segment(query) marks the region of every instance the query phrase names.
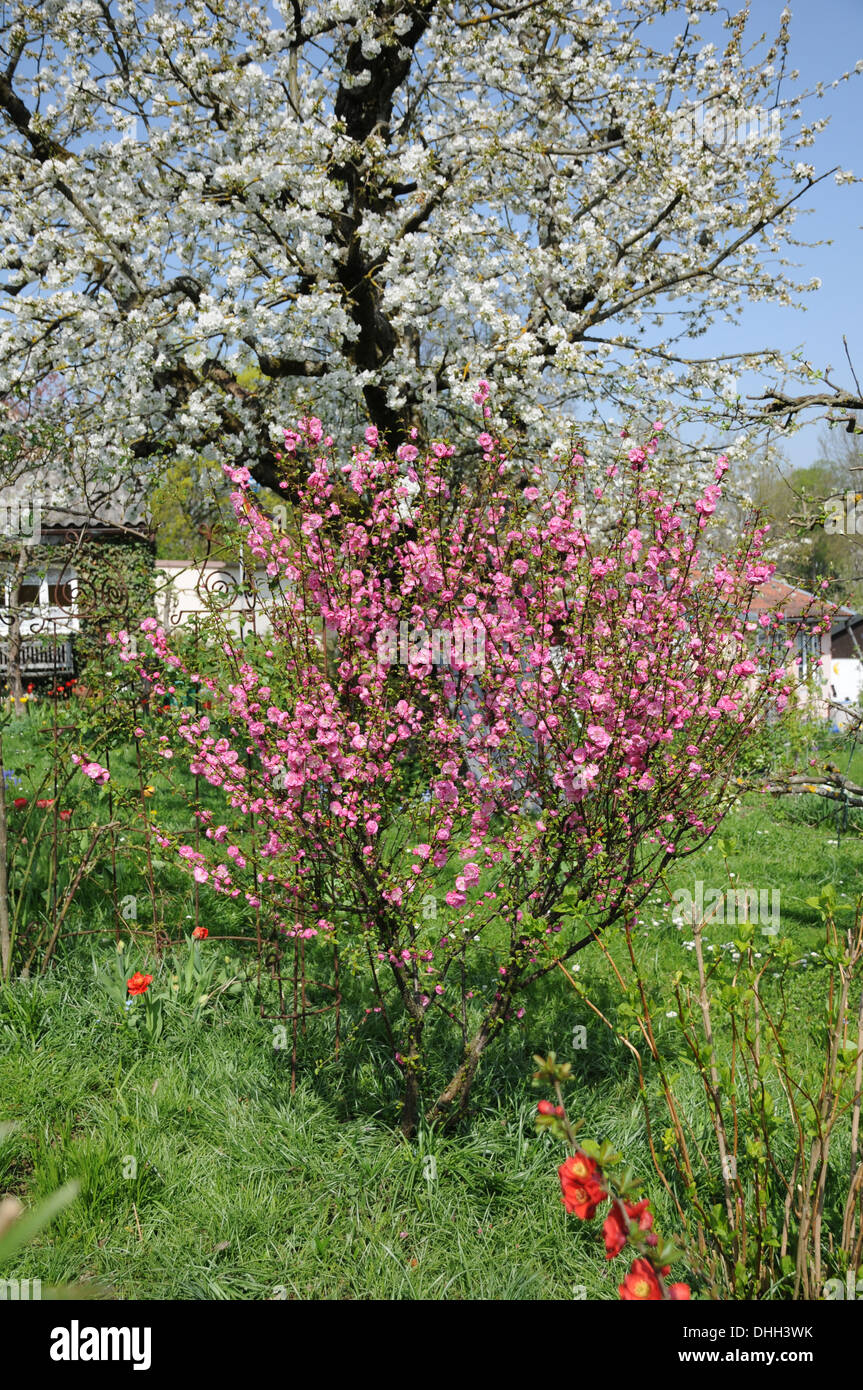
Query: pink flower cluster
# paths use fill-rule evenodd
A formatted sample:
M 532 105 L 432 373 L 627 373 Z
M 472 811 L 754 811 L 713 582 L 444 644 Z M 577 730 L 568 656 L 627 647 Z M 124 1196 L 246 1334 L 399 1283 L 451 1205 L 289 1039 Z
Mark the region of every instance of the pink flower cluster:
M 82 773 L 98 785 L 105 785 L 110 779 L 110 771 L 95 761 L 88 761 L 78 754 L 72 754 L 72 763 L 77 765 Z
M 306 468 L 291 530 L 279 531 L 251 494 L 247 469 L 226 468 L 247 565 L 273 580 L 267 613 L 272 629 L 267 655 L 252 662 L 236 636 L 223 634 L 224 679 L 199 678 L 213 713 L 179 712 L 170 742 L 187 751 L 189 770 L 225 795 L 225 825 L 207 825 L 201 849 L 179 843 L 176 851 L 200 883 L 268 910 L 288 936 L 332 935 L 338 915 L 359 938 L 370 933 L 417 1034 L 425 1011 L 440 1000 L 454 963 L 493 925 L 497 944 L 464 977 L 466 994 L 493 1019 L 511 1017 L 513 997 L 526 982 L 584 945 L 584 923 L 562 931 L 552 913 L 565 890 L 574 891 L 597 931 L 641 901 L 673 855 L 711 832 L 729 804 L 736 751 L 768 709 L 787 698 L 789 677 L 767 646 L 756 663 L 749 614 L 755 593 L 773 571 L 763 558 L 764 530 L 750 530 L 730 553 L 708 563 L 698 545 L 721 498 L 722 459 L 692 514 L 680 499 L 666 497 L 650 475 L 661 426 L 621 458 L 622 498 L 601 540 L 587 529 L 587 507 L 604 505 L 582 454 L 573 450 L 523 490 L 509 481 L 505 455 L 490 429 L 480 432 L 481 476 L 456 489 L 451 481 L 452 445 L 403 443 L 391 455 L 373 426 L 343 462 L 316 416 L 285 432 L 284 452 Z M 123 655 L 160 696 L 185 665 L 154 618 L 141 625 L 146 662 L 120 636 Z M 448 661 L 437 665 L 419 643 L 404 666 L 381 660 L 380 635 L 401 625 L 452 640 Z M 484 635 L 484 667 L 479 675 L 454 637 L 468 625 Z M 228 823 L 255 826 L 255 855 Z M 490 384 L 481 381 L 474 397 L 488 421 Z

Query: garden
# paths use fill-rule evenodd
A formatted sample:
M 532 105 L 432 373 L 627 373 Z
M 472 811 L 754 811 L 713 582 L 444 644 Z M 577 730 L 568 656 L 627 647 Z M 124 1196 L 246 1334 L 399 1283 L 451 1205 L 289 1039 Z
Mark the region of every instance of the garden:
M 721 1304 L 765 1310 L 863 1297 L 863 587 L 859 517 L 863 397 L 847 328 L 861 179 L 845 166 L 858 130 L 846 0 L 825 0 L 818 20 L 757 0 L 732 14 L 712 0 L 448 0 L 58 0 L 0 7 L 0 1256 L 0 1301 L 99 1304 L 396 1300 L 663 1302 L 705 1328 Z M 54 1360 L 80 1359 L 80 1321 L 62 1333 Z
M 315 456 L 291 529 L 279 531 L 254 499 L 246 469 L 226 469 L 259 630 L 244 630 L 218 601 L 193 628 L 88 631 L 86 674 L 5 714 L 1 830 L 5 844 L 0 1041 L 7 1199 L 65 1203 L 16 1256 L 21 1278 L 101 1298 L 512 1297 L 787 1299 L 819 1297 L 861 1263 L 861 811 L 815 794 L 839 737 L 807 712 L 787 622 L 770 613 L 752 622 L 753 595 L 772 573 L 758 527 L 707 571 L 698 561 L 721 498 L 725 459 L 691 514 L 660 491 L 661 422 L 642 446 L 624 441 L 618 491 L 591 503 L 606 514 L 588 539 L 583 455 L 558 458 L 555 481 L 512 479 L 499 441 L 480 429 L 484 473 L 454 500 L 442 474 L 450 448 L 388 450 L 372 426 L 352 452 L 349 480 L 371 523 L 324 522 L 341 468 L 335 444 L 313 416 L 284 432 L 286 453 Z M 765 769 L 812 767 L 812 791 L 796 798 L 768 791 Z M 407 613 L 406 661 L 381 637 Z M 481 423 L 489 386 L 475 393 Z

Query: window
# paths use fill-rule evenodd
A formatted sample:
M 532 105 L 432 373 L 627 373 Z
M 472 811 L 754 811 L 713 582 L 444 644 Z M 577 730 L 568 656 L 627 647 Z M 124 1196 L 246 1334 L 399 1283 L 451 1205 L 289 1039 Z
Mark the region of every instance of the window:
M 40 585 L 38 581 L 26 580 L 18 587 L 17 601 L 18 607 L 26 607 L 38 605 L 40 593 Z
M 795 637 L 795 652 L 800 658 L 799 671 L 802 678 L 808 677 L 817 666 L 821 656 L 821 636 L 806 628 L 798 631 Z
M 758 624 L 755 636 L 755 653 L 758 664 L 758 672 L 761 676 L 768 671 L 773 663 L 780 662 L 784 664 L 788 660 L 784 652 L 784 644 L 788 639 L 788 633 L 784 624 L 766 629 Z
M 48 605 L 70 610 L 73 605 L 73 597 L 71 580 L 48 583 Z

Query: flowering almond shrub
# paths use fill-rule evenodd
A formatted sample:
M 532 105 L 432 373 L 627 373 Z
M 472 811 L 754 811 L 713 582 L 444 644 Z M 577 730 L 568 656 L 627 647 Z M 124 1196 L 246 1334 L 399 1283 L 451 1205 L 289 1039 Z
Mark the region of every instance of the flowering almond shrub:
M 687 1283 L 666 1283 L 671 1265 L 680 1254 L 673 1242 L 661 1239 L 655 1228 L 649 1198 L 635 1199 L 641 1185 L 610 1144 L 583 1141 L 580 1148 L 576 1148 L 576 1134 L 582 1123 L 571 1125 L 563 1101 L 562 1084 L 570 1079 L 571 1065 L 558 1063 L 553 1052 L 546 1058 L 535 1056 L 539 1069 L 534 1075 L 535 1084 L 550 1084 L 555 1090 L 557 1102 L 539 1101 L 536 1123 L 538 1130 L 549 1128 L 569 1145 L 572 1153 L 558 1169 L 562 1199 L 566 1211 L 583 1220 L 590 1220 L 609 1202 L 602 1229 L 607 1259 L 611 1259 L 628 1250 L 632 1264 L 619 1289 L 620 1298 L 625 1301 L 688 1300 L 691 1292 Z
M 710 834 L 734 798 L 734 758 L 769 709 L 783 709 L 790 692 L 783 651 L 754 644 L 773 619 L 747 620 L 753 592 L 772 573 L 762 556 L 763 532 L 753 525 L 732 553 L 708 562 L 701 543 L 721 497 L 725 459 L 693 509 L 663 493 L 659 472 L 661 425 L 639 446 L 628 440 L 603 489 L 587 483 L 583 453 L 568 449 L 544 469 L 516 469 L 497 439 L 481 430 L 470 482 L 451 488 L 453 445 L 403 443 L 391 454 L 372 426 L 345 461 L 313 416 L 285 433 L 283 466 L 303 479 L 300 501 L 280 531 L 256 500 L 245 467 L 228 467 L 246 572 L 256 573 L 259 608 L 270 624 L 265 639 L 246 645 L 226 621 L 218 645 L 194 669 L 155 619 L 144 620 L 141 658 L 122 633 L 120 647 L 159 702 L 180 686 L 201 694 L 157 735 L 165 760 L 184 753 L 190 772 L 224 794 L 225 820 L 203 808 L 199 841 L 162 833 L 199 885 L 244 901 L 264 928 L 319 953 L 319 979 L 337 943 L 355 975 L 363 973 L 404 1083 L 403 1126 L 411 1132 L 424 1102 L 430 1121 L 459 1116 L 486 1046 L 508 1021 L 523 1017 L 525 989 L 621 920 L 641 902 L 670 860 L 694 849 Z M 452 1031 L 462 1059 L 448 1075 L 438 1069 Z

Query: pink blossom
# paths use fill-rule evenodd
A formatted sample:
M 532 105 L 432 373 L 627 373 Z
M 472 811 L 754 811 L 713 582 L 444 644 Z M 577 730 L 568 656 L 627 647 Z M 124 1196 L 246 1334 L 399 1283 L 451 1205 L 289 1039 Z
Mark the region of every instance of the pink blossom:
M 600 752 L 604 753 L 610 746 L 612 742 L 612 736 L 603 728 L 595 724 L 589 724 L 587 728 L 587 735 L 591 742 Z
M 472 459 L 479 475 L 457 492 L 450 443 L 388 445 L 372 426 L 343 459 L 314 416 L 285 434 L 285 454 L 304 454 L 294 483 L 296 525 L 280 534 L 239 473 L 232 501 L 249 573 L 268 572 L 277 600 L 262 600 L 262 615 L 272 619 L 265 653 L 225 629 L 212 649 L 223 673 L 198 682 L 217 711 L 211 719 L 179 709 L 156 746 L 189 768 L 223 804 L 196 846 L 153 832 L 203 891 L 242 900 L 298 943 L 330 935 L 310 948 L 309 978 L 326 983 L 334 926 L 363 969 L 367 944 L 377 978 L 366 982 L 387 1019 L 400 1066 L 417 1065 L 400 1001 L 425 973 L 424 1008 L 447 990 L 453 1009 L 437 1011 L 441 1029 L 460 1026 L 462 962 L 476 1014 L 484 1021 L 523 1016 L 514 995 L 522 977 L 495 963 L 502 917 L 512 925 L 529 974 L 544 959 L 550 937 L 540 911 L 553 864 L 578 864 L 577 886 L 590 927 L 620 921 L 620 892 L 647 893 L 655 866 L 693 848 L 715 829 L 728 803 L 723 773 L 770 703 L 787 703 L 786 653 L 755 642 L 774 620 L 753 614 L 752 590 L 773 572 L 762 556 L 766 532 L 746 529 L 731 547 L 701 545 L 722 494 L 718 475 L 694 510 L 664 486 L 654 434 L 625 444 L 633 467 L 619 469 L 595 535 L 584 534 L 594 479 L 579 452 L 564 448 L 543 472 L 529 460 L 524 492 L 509 458 Z M 134 669 L 157 701 L 193 676 L 169 634 L 150 621 Z M 457 651 L 468 615 L 482 620 L 485 663 L 477 674 Z M 562 919 L 553 928 L 561 950 L 574 943 L 585 923 Z M 491 424 L 476 433 L 484 453 L 500 449 Z M 356 506 L 339 513 L 335 485 L 353 490 Z M 404 649 L 416 630 L 427 637 L 427 655 Z M 381 661 L 377 635 L 391 632 L 396 649 Z M 487 411 L 488 383 L 480 383 L 475 403 Z
M 77 755 L 73 755 L 73 762 L 80 763 L 80 771 L 86 776 L 97 784 L 102 785 L 106 784 L 110 779 L 110 775 L 109 770 L 95 761 L 83 762 Z

